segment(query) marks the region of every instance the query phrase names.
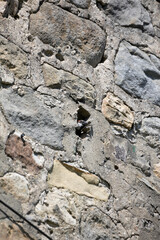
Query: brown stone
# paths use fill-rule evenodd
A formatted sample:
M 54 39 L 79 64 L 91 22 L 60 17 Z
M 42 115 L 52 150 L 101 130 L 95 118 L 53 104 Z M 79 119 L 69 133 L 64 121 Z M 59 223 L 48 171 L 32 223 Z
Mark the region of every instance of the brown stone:
M 153 171 L 155 175 L 159 178 L 160 178 L 160 163 L 154 165 L 154 170 Z
M 19 136 L 15 135 L 12 135 L 7 139 L 6 144 L 5 153 L 14 160 L 18 160 L 22 162 L 28 169 L 32 171 L 34 170 L 38 170 L 39 167 L 35 162 L 32 155 L 33 151 L 32 150 L 31 144 L 25 141 L 25 143 L 24 144 L 22 140 Z
M 51 45 L 56 48 L 60 48 L 63 53 L 63 49 L 68 46 L 72 49 L 75 49 L 78 54 L 90 64 L 94 67 L 100 62 L 105 48 L 106 40 L 106 36 L 103 30 L 96 24 L 88 20 L 80 18 L 50 3 L 43 3 L 39 11 L 35 14 L 31 14 L 30 19 L 30 31 L 33 36 L 37 36 L 43 43 Z
M 134 120 L 134 116 L 132 112 L 128 106 L 124 104 L 122 100 L 117 97 L 113 94 L 112 93 L 108 93 L 106 97 L 103 99 L 102 106 L 102 112 L 105 117 L 107 120 L 112 122 L 123 126 L 129 129 L 131 128 Z
M 28 240 L 31 238 L 26 237 L 20 230 L 20 228 L 16 225 L 10 222 L 5 220 L 6 221 L 1 221 L 0 224 L 0 239 L 3 240 Z

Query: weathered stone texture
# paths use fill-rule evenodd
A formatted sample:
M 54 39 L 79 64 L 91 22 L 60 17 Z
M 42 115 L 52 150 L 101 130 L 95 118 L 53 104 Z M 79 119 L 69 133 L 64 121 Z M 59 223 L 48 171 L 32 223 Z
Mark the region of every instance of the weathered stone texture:
M 116 56 L 115 62 L 116 80 L 116 84 L 123 88 L 124 90 L 130 94 L 139 98 L 146 99 L 158 105 L 160 105 L 160 94 L 159 96 L 160 88 L 159 83 L 160 75 L 160 71 L 159 67 L 160 61 L 159 59 L 153 56 L 148 56 L 147 54 L 136 47 L 126 42 L 121 42 L 119 50 Z
M 28 59 L 26 54 L 17 46 L 3 37 L 1 35 L 0 38 L 0 64 L 7 67 L 10 71 L 14 73 L 17 78 L 24 78 L 24 80 L 27 76 L 28 70 Z
M 49 87 L 55 88 L 59 88 L 61 84 L 61 78 L 58 73 L 59 73 L 59 71 L 48 64 L 45 63 L 43 66 L 43 72 L 45 83 L 46 86 Z
M 149 32 L 149 33 L 153 33 L 153 27 L 151 23 L 151 19 L 149 14 L 143 6 L 142 6 L 140 1 L 138 0 L 124 0 L 120 2 L 117 0 L 110 0 L 106 3 L 108 3 L 107 13 L 111 14 L 111 15 L 117 23 L 118 22 L 120 25 L 125 26 L 133 26 L 139 28 L 141 28 Z
M 22 97 L 16 94 L 13 90 L 9 90 L 3 89 L 0 93 L 0 100 L 4 108 L 4 110 L 9 122 L 13 124 L 13 126 L 24 132 L 27 135 L 38 141 L 40 140 L 41 144 L 49 145 L 54 148 L 61 149 L 63 144 L 61 143 L 63 134 L 61 123 L 61 110 L 57 108 L 51 109 L 47 109 L 39 99 L 34 95 L 32 91 L 27 93 Z
M 2 177 L 0 179 L 0 187 L 2 188 L 7 192 L 13 195 L 14 197 L 22 202 L 27 202 L 29 200 L 29 196 L 28 181 L 22 176 L 16 173 L 7 173 Z
M 65 47 L 74 48 L 78 55 L 80 55 L 84 59 L 91 65 L 96 66 L 100 61 L 102 57 L 105 46 L 105 33 L 95 24 L 86 20 L 77 17 L 65 11 L 58 7 L 48 3 L 44 3 L 41 7 L 39 12 L 31 15 L 30 20 L 30 31 L 33 36 L 37 36 L 40 40 L 46 44 L 49 44 L 56 48 L 64 49 Z
M 129 108 L 129 107 L 124 104 L 122 100 L 115 96 L 111 93 L 108 93 L 106 97 L 103 99 L 102 106 L 102 112 L 107 120 L 108 120 L 117 124 L 119 124 L 125 127 L 130 129 L 131 128 L 133 124 L 134 118 L 132 111 Z

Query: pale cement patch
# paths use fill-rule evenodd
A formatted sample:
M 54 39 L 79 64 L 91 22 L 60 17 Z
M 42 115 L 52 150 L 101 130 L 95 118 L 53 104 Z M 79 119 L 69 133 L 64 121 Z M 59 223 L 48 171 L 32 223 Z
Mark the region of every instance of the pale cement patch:
M 104 187 L 99 187 L 89 183 L 97 183 L 98 180 L 96 175 L 90 174 L 90 177 L 86 177 L 89 176 L 89 173 L 86 173 L 67 164 L 64 164 L 57 160 L 54 160 L 54 165 L 52 173 L 49 176 L 48 183 L 50 187 L 54 186 L 62 188 L 65 188 L 75 192 L 81 195 L 86 195 L 86 196 L 95 198 L 100 200 L 107 201 L 109 196 L 109 189 L 108 189 Z M 85 176 L 85 180 L 82 176 L 81 175 Z M 95 179 L 95 180 L 92 179 L 96 178 Z
M 131 128 L 134 120 L 134 116 L 132 112 L 128 106 L 123 103 L 123 101 L 111 93 L 108 93 L 106 97 L 103 99 L 102 108 L 102 112 L 105 117 L 105 118 L 114 123 L 119 124 L 129 129 Z
M 68 224 L 73 226 L 76 225 L 77 214 L 76 205 L 74 201 L 73 200 L 73 195 L 66 190 L 62 189 L 52 188 L 52 192 L 48 192 L 46 196 L 43 196 L 43 200 L 40 200 L 35 209 L 36 214 L 42 218 L 44 222 L 47 222 L 52 225 L 56 224 L 57 225 Z

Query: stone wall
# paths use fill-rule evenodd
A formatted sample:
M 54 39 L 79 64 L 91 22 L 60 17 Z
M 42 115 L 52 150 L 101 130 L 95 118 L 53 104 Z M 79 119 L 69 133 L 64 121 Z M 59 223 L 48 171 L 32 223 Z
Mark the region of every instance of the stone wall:
M 14 0 L 1 1 L 0 0 L 0 239 L 11 240 L 43 240 L 47 239 L 64 240 L 158 240 L 160 235 L 160 84 L 160 1 L 156 0 Z M 20 214 L 18 215 L 6 207 L 3 202 Z M 37 227 L 41 232 L 35 229 L 29 222 Z

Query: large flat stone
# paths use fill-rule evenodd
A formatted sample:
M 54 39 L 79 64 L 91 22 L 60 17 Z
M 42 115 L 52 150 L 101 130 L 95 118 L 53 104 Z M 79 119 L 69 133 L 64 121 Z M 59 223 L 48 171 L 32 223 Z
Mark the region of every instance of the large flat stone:
M 80 18 L 52 4 L 48 3 L 43 3 L 40 9 L 36 14 L 32 14 L 30 18 L 30 31 L 33 36 L 37 36 L 43 43 L 51 45 L 56 48 L 63 48 L 67 46 L 72 49 L 75 49 L 77 55 L 79 55 L 89 63 L 93 66 L 96 66 L 101 60 L 104 51 L 105 45 L 105 34 L 101 28 L 94 23 L 90 21 Z
M 110 193 L 109 189 L 102 187 L 97 186 L 98 181 L 97 176 L 96 176 L 92 174 L 86 173 L 69 165 L 61 163 L 60 161 L 56 160 L 54 160 L 54 165 L 53 172 L 50 174 L 48 183 L 50 187 L 55 186 L 59 188 L 65 188 L 75 192 L 81 195 L 85 195 L 89 197 L 95 198 L 100 200 L 107 201 Z

